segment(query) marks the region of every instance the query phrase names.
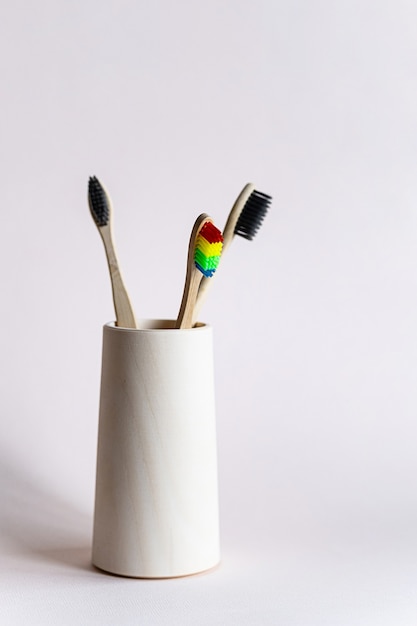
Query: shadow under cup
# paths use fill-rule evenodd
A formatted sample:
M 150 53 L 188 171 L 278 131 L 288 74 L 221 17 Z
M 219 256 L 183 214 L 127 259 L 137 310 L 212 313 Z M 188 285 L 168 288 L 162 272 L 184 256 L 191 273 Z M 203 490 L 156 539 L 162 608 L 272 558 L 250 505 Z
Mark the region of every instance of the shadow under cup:
M 212 338 L 212 329 L 205 325 L 183 330 L 175 329 L 173 321 L 149 320 L 142 322 L 139 330 L 116 327 L 112 324 L 104 325 L 97 462 L 96 489 L 92 560 L 94 565 L 111 573 L 134 577 L 157 578 L 187 575 L 213 568 L 219 561 L 219 539 L 217 461 Z

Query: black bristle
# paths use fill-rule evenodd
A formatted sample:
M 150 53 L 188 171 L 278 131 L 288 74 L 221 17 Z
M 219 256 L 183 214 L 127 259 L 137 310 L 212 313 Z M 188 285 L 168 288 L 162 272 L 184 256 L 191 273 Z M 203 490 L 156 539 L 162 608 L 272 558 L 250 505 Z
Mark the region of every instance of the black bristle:
M 256 190 L 254 190 L 250 195 L 244 206 L 238 219 L 234 230 L 234 234 L 241 236 L 249 240 L 253 239 L 260 227 L 271 203 L 272 197 Z
M 106 193 L 98 179 L 94 176 L 89 178 L 88 193 L 90 209 L 95 222 L 98 227 L 106 226 L 109 221 L 110 212 L 108 199 Z

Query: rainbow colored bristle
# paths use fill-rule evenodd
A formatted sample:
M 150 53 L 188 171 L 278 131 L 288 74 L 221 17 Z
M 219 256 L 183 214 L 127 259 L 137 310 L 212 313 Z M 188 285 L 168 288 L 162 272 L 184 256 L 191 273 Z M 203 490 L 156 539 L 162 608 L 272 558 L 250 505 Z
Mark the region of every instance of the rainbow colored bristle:
M 212 277 L 216 270 L 219 263 L 220 258 L 223 245 L 223 237 L 221 231 L 211 222 L 207 220 L 201 229 L 196 239 L 194 257 L 195 266 L 207 277 Z

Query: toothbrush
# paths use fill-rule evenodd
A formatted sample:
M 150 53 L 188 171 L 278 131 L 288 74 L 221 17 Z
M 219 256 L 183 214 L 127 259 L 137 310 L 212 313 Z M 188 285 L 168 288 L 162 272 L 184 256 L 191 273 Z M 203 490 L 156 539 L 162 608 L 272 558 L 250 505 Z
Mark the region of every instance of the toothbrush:
M 191 328 L 194 324 L 195 314 L 194 308 L 199 287 L 203 277 L 211 278 L 217 269 L 223 245 L 223 236 L 213 223 L 212 218 L 203 213 L 197 219 L 192 230 L 190 240 L 188 253 L 186 278 L 181 306 L 176 324 L 177 329 Z
M 248 240 L 252 240 L 257 233 L 261 225 L 271 203 L 272 197 L 256 190 L 253 184 L 249 182 L 242 190 L 235 202 L 230 212 L 223 231 L 223 239 L 224 237 L 222 257 L 232 242 L 234 235 L 238 235 Z M 209 286 L 212 282 L 203 276 L 199 289 L 195 309 L 194 308 L 196 317 L 205 300 Z
M 90 210 L 104 244 L 110 275 L 112 287 L 113 299 L 116 317 L 116 326 L 128 328 L 137 328 L 135 317 L 120 271 L 113 242 L 112 227 L 112 206 L 108 193 L 97 178 L 94 176 L 89 178 L 88 191 L 88 199 Z

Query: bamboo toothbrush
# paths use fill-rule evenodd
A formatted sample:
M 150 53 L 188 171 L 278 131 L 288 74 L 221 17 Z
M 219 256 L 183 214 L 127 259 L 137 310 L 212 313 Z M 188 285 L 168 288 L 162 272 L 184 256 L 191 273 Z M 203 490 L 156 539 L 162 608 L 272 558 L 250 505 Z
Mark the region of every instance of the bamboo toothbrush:
M 90 210 L 103 241 L 104 245 L 109 269 L 112 287 L 113 299 L 116 317 L 116 326 L 128 328 L 137 328 L 135 317 L 120 271 L 113 242 L 112 227 L 112 205 L 108 194 L 105 189 L 97 178 L 94 176 L 89 178 L 88 191 L 88 198 Z
M 189 328 L 193 327 L 195 315 L 194 310 L 197 295 L 200 284 L 203 277 L 211 278 L 216 270 L 219 262 L 223 244 L 223 237 L 221 233 L 215 226 L 211 217 L 205 214 L 201 214 L 197 219 L 192 230 L 188 252 L 186 279 L 182 301 L 176 325 L 177 329 Z
M 248 240 L 252 240 L 258 231 L 272 201 L 272 197 L 256 190 L 253 184 L 249 182 L 242 190 L 235 202 L 230 212 L 224 228 L 223 235 L 224 240 L 223 244 L 222 257 L 236 234 Z M 211 281 L 203 277 L 199 288 L 195 309 L 194 309 L 196 317 L 205 300 Z

